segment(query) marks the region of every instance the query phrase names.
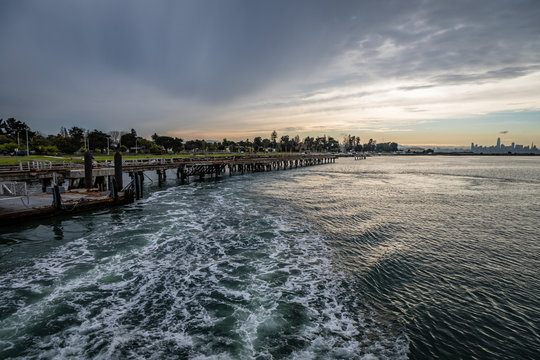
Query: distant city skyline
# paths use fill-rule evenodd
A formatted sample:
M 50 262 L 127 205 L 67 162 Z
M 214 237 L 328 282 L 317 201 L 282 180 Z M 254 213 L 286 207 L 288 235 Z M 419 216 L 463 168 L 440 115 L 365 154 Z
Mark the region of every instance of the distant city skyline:
M 60 128 L 75 126 L 106 131 L 136 129 L 144 138 L 156 133 L 188 139 L 203 138 L 219 140 L 266 137 L 275 129 L 279 134 L 341 137 L 346 134 L 413 145 L 467 146 L 472 142 L 486 143 L 501 133 L 501 141 L 525 144 L 540 142 L 540 2 L 532 0 L 514 1 L 358 1 L 302 0 L 280 1 L 167 1 L 137 2 L 124 0 L 106 1 L 29 0 L 25 1 L 3 1 L 0 5 L 0 42 L 3 46 L 0 67 L 0 118 L 14 117 L 45 134 L 57 134 Z
M 531 153 L 540 154 L 540 152 L 534 142 L 529 145 L 517 144 L 513 141 L 510 145 L 506 145 L 502 142 L 499 136 L 496 141 L 496 144 L 491 146 L 487 145 L 487 146 L 471 143 L 470 151 L 476 153 L 497 153 L 501 154 L 508 153 Z

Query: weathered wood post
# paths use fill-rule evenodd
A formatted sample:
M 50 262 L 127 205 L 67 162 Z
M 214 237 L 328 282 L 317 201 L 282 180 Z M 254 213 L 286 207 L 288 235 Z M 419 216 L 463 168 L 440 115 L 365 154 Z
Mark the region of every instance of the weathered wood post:
M 120 152 L 118 151 L 117 150 L 114 156 L 114 177 L 116 180 L 118 191 L 121 191 L 123 188 L 123 182 L 122 161 L 122 156 Z
M 111 194 L 114 199 L 115 202 L 119 201 L 118 200 L 118 192 L 121 190 L 118 188 L 118 184 L 116 178 L 113 177 L 112 179 L 111 190 Z
M 47 186 L 49 186 L 51 182 L 51 180 L 47 178 L 45 178 L 41 180 L 42 186 L 42 192 L 44 192 L 45 194 Z
M 144 175 L 144 171 L 140 171 L 139 174 L 140 180 L 139 182 L 140 198 L 143 198 L 143 193 Z
M 59 210 L 61 209 L 61 197 L 59 187 L 57 184 L 54 184 L 53 188 L 52 186 L 53 200 L 53 204 L 56 209 Z
M 89 150 L 88 150 L 84 153 L 84 157 L 85 177 L 85 185 L 86 189 L 90 189 L 93 187 L 92 178 L 92 156 Z
M 184 183 L 186 181 L 187 177 L 186 168 L 185 170 L 185 165 L 182 165 L 178 170 L 180 173 L 181 178 L 181 182 Z
M 140 198 L 140 180 L 138 174 L 135 171 L 133 179 L 135 187 L 135 196 L 136 200 L 139 200 Z
M 163 179 L 162 170 L 158 170 L 160 169 L 156 170 L 158 177 L 158 186 L 162 187 Z

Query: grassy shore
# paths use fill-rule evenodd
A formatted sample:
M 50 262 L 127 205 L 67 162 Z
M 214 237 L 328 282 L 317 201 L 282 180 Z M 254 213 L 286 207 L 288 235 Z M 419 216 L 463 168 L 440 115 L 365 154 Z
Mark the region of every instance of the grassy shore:
M 42 161 L 50 161 L 54 163 L 70 162 L 75 163 L 82 163 L 84 160 L 83 156 L 67 155 L 57 156 L 35 155 L 29 156 L 0 156 L 0 166 L 11 166 L 18 165 L 21 160 L 23 164 L 29 161 L 39 160 Z M 250 156 L 254 155 L 261 156 L 272 156 L 287 155 L 290 153 L 260 153 L 256 154 L 250 153 L 221 153 L 219 154 L 199 154 L 195 155 L 191 154 L 172 154 L 162 155 L 140 154 L 136 155 L 132 154 L 123 154 L 122 156 L 124 160 L 134 159 L 157 158 L 182 158 L 205 157 L 214 157 L 218 158 L 222 157 L 241 156 Z M 97 154 L 93 154 L 94 159 L 101 162 L 107 160 L 111 161 L 114 160 L 114 155 L 111 151 L 111 155 Z

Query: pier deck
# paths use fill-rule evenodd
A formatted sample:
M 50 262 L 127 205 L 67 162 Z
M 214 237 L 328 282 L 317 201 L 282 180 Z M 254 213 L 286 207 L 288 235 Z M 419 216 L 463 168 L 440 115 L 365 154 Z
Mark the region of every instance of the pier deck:
M 109 206 L 128 203 L 133 201 L 133 196 L 124 192 L 120 193 L 117 200 L 111 197 L 109 191 L 101 192 L 93 190 L 78 189 L 70 191 L 61 194 L 61 205 L 57 207 L 54 203 L 52 194 L 42 193 L 29 194 L 28 196 L 13 196 L 15 197 L 0 196 L 0 225 L 7 225 L 19 222 L 28 219 L 48 217 L 65 214 L 69 214 L 89 210 L 97 209 Z
M 0 169 L 0 181 L 23 182 L 41 181 L 43 193 L 20 196 L 0 196 L 0 224 L 8 224 L 26 219 L 59 215 L 132 202 L 143 197 L 144 171 L 157 171 L 159 186 L 163 183 L 167 175 L 167 170 L 175 170 L 177 178 L 184 182 L 189 182 L 190 177 L 202 179 L 208 176 L 217 178 L 221 175 L 227 175 L 283 170 L 335 162 L 336 156 L 327 154 L 307 155 L 303 154 L 284 156 L 252 156 L 228 158 L 158 158 L 129 161 L 122 161 L 119 153 L 117 161 L 102 164 L 92 163 L 87 153 L 84 168 L 64 167 L 42 167 L 25 169 L 21 166 L 17 169 Z M 132 180 L 127 187 L 123 188 L 122 173 L 128 173 Z M 60 192 L 60 185 L 65 183 L 66 192 Z M 46 189 L 53 190 L 53 194 L 46 193 Z M 15 195 L 12 190 L 10 195 Z M 10 190 L 4 185 L 4 189 Z

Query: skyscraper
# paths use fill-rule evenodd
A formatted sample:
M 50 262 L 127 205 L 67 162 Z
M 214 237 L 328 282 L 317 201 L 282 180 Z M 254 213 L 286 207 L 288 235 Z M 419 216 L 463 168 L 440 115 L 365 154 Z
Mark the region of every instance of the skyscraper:
M 496 148 L 499 149 L 500 149 L 500 143 L 501 145 L 500 137 L 497 138 L 497 143 Z

